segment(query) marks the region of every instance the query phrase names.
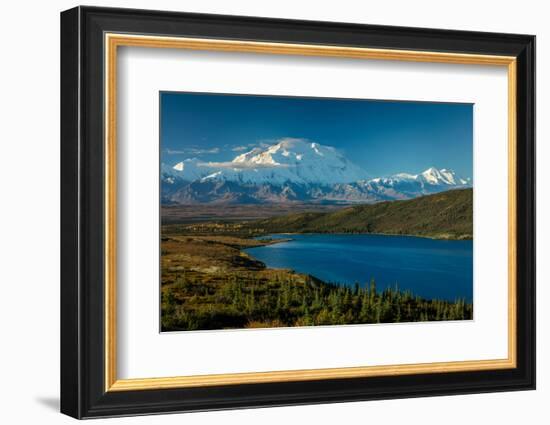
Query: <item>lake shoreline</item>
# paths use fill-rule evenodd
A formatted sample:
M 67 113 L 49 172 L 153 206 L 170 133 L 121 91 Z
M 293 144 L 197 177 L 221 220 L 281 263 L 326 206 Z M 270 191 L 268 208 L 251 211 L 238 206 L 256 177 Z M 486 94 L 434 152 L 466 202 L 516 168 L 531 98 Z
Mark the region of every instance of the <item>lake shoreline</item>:
M 263 243 L 259 246 L 244 248 L 243 252 L 251 258 L 264 264 L 267 268 L 277 270 L 290 270 L 297 273 L 310 275 L 328 284 L 352 287 L 357 281 L 362 285 L 374 278 L 383 288 L 396 286 L 404 290 L 409 290 L 427 299 L 442 299 L 451 300 L 463 298 L 471 301 L 473 297 L 472 290 L 472 240 L 446 240 L 404 235 L 332 233 L 288 233 L 284 232 L 256 237 Z M 260 248 L 281 242 L 293 242 L 293 244 L 279 248 L 265 250 Z
M 277 232 L 275 233 L 270 233 L 268 234 L 285 235 L 362 235 L 385 236 L 406 237 L 428 239 L 433 240 L 464 241 L 469 240 L 473 241 L 473 237 L 465 235 L 462 237 L 457 238 L 449 237 L 441 237 L 434 235 L 401 234 L 393 233 L 385 233 L 363 232 Z M 261 238 L 264 236 L 257 236 L 257 238 Z
M 318 279 L 316 274 L 299 272 L 292 268 L 278 269 L 269 266 L 246 251 L 247 247 L 270 249 L 270 245 L 279 244 L 290 241 L 286 238 L 270 241 L 261 241 L 248 238 L 214 235 L 192 235 L 181 233 L 163 237 L 161 241 L 161 306 L 162 331 L 168 331 L 305 326 L 457 320 L 468 320 L 472 318 L 473 307 L 472 303 L 462 299 L 450 300 L 425 297 L 404 288 L 387 287 L 379 282 L 370 280 L 357 286 L 335 284 L 325 279 Z

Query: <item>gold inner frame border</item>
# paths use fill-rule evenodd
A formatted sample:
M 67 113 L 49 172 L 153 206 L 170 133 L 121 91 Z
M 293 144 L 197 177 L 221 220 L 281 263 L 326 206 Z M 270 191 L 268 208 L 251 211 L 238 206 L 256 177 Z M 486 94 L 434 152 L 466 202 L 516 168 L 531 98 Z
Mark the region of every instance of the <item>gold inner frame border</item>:
M 105 271 L 104 275 L 105 303 L 105 368 L 104 373 L 105 391 L 126 391 L 228 385 L 368 377 L 506 369 L 515 368 L 517 364 L 516 352 L 517 330 L 516 312 L 517 258 L 517 228 L 516 163 L 517 159 L 516 98 L 517 75 L 516 70 L 516 57 L 504 56 L 352 47 L 211 39 L 171 37 L 106 33 L 104 37 L 105 57 L 105 114 L 104 118 L 105 176 L 104 198 L 105 202 Z M 294 55 L 419 62 L 505 66 L 508 73 L 508 358 L 500 359 L 353 367 L 204 375 L 117 379 L 116 268 L 117 263 L 116 218 L 117 109 L 117 53 L 120 46 L 180 49 L 287 55 Z

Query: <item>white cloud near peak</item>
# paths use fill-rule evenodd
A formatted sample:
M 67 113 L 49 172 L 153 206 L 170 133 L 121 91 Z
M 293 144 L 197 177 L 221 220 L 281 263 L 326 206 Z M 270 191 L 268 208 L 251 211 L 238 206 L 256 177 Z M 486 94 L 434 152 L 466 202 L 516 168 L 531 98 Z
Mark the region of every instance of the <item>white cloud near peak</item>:
M 169 155 L 178 155 L 182 154 L 187 155 L 187 154 L 196 155 L 213 154 L 216 154 L 220 152 L 220 150 L 217 146 L 213 148 L 202 149 L 200 148 L 195 148 L 173 149 L 166 149 L 166 153 Z

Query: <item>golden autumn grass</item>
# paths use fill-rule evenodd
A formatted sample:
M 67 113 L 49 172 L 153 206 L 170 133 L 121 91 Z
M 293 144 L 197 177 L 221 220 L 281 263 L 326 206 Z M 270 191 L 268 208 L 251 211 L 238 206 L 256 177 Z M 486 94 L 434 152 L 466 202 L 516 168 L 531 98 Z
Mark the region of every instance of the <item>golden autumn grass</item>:
M 181 226 L 163 226 L 164 236 L 161 241 L 162 299 L 162 331 L 240 328 L 257 328 L 413 321 L 470 319 L 472 315 L 472 305 L 460 300 L 454 303 L 437 300 L 425 300 L 394 288 L 377 291 L 374 281 L 358 283 L 353 287 L 328 284 L 308 275 L 297 273 L 291 270 L 269 269 L 261 262 L 250 257 L 242 249 L 276 242 L 220 234 L 223 230 L 224 224 L 216 224 L 217 235 L 188 235 L 179 233 Z M 227 224 L 227 234 L 235 231 L 234 224 Z

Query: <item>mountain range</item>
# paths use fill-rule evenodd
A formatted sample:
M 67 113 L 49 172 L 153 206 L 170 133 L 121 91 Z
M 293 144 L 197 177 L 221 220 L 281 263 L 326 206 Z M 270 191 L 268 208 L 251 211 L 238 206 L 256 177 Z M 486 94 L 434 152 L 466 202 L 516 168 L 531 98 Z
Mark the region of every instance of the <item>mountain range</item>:
M 471 179 L 458 176 L 451 170 L 432 167 L 418 174 L 401 173 L 385 177 L 371 178 L 366 171 L 348 159 L 335 148 L 301 139 L 286 138 L 267 147 L 258 147 L 237 156 L 230 162 L 205 162 L 192 157 L 173 165 L 161 164 L 161 196 L 163 204 L 201 204 L 205 203 L 224 204 L 248 204 L 298 202 L 331 203 L 374 203 L 387 200 L 407 199 L 448 190 L 471 187 Z

